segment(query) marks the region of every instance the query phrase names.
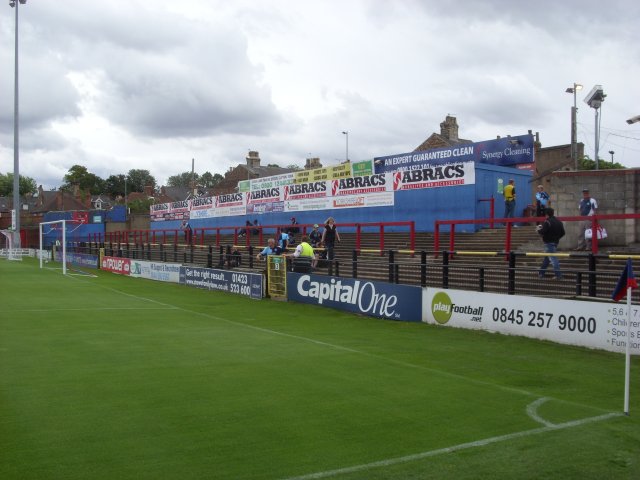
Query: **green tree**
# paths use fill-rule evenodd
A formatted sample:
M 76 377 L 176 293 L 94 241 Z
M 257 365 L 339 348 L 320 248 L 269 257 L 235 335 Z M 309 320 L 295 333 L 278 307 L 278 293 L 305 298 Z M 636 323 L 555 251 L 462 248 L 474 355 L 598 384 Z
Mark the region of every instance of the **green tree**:
M 192 181 L 195 181 L 196 185 L 199 184 L 200 178 L 198 174 L 194 172 L 193 174 L 190 172 L 184 172 L 177 175 L 170 176 L 167 181 L 167 185 L 171 187 L 191 187 Z
M 128 203 L 128 207 L 132 213 L 149 214 L 150 208 L 154 201 L 153 199 L 137 199 L 139 200 L 134 200 Z
M 118 196 L 125 196 L 125 190 L 129 191 L 128 186 L 124 184 L 127 182 L 125 174 L 119 174 L 117 175 L 110 175 L 105 181 L 105 186 L 104 193 L 105 193 L 114 198 Z
M 627 167 L 617 162 L 607 161 L 599 157 L 598 168 L 599 170 L 620 169 L 626 169 Z M 579 164 L 578 166 L 579 170 L 595 170 L 595 161 L 591 159 L 588 155 L 586 155 L 579 159 Z
M 0 196 L 9 196 L 13 194 L 13 181 L 14 177 L 13 173 L 1 174 L 0 172 Z M 36 182 L 33 178 L 20 175 L 19 178 L 19 195 L 25 195 L 28 193 L 35 193 L 37 190 L 37 186 Z
M 151 186 L 154 191 L 157 184 L 155 178 L 151 175 L 149 171 L 144 169 L 130 169 L 127 175 L 127 186 L 128 192 L 144 192 L 145 186 Z
M 196 185 L 206 188 L 212 188 L 225 178 L 220 173 L 212 174 L 208 171 L 201 175 L 195 172 L 193 175 Z M 184 172 L 180 174 L 171 176 L 167 179 L 167 185 L 173 187 L 191 187 L 192 179 L 192 172 Z
M 88 171 L 86 167 L 79 165 L 74 165 L 69 170 L 67 174 L 63 178 L 63 183 L 61 187 L 62 190 L 71 191 L 74 185 L 78 185 L 81 190 L 89 192 L 94 195 L 100 194 L 104 192 L 105 182 L 102 178 Z
M 207 188 L 211 188 L 215 186 L 225 178 L 219 173 L 212 174 L 207 170 L 200 178 L 200 183 L 203 187 Z

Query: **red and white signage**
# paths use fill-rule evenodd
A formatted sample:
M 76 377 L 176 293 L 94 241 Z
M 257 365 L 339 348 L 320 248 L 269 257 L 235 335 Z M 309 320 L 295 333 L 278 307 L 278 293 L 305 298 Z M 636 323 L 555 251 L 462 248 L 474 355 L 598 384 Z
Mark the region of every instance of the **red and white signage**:
M 247 204 L 270 203 L 284 200 L 282 199 L 283 187 L 275 187 L 259 190 L 252 190 L 251 192 L 247 192 Z
M 393 177 L 393 191 L 416 189 L 433 188 L 475 184 L 475 173 L 474 162 L 462 162 L 443 165 L 431 166 L 419 169 L 397 171 L 392 173 Z
M 284 196 L 284 201 L 312 199 L 325 198 L 329 195 L 326 181 L 319 181 L 315 182 L 305 183 L 287 185 L 283 186 Z
M 331 196 L 335 197 L 345 195 L 365 195 L 384 192 L 388 191 L 387 184 L 387 178 L 385 174 L 374 174 L 376 175 L 343 178 L 331 180 Z
M 130 259 L 126 258 L 122 258 L 106 256 L 102 258 L 101 269 L 115 273 L 125 275 L 129 275 L 131 270 L 130 265 Z
M 74 211 L 72 215 L 72 219 L 74 223 L 84 224 L 88 224 L 88 218 L 89 212 L 83 211 Z

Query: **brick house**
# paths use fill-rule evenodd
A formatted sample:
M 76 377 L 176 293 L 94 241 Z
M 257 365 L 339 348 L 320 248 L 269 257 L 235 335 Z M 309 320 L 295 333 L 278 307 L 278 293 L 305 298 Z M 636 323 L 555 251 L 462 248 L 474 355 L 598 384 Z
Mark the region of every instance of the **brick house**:
M 245 164 L 240 164 L 235 167 L 230 168 L 225 174 L 223 180 L 219 182 L 216 186 L 209 190 L 209 195 L 213 196 L 223 194 L 232 193 L 237 191 L 237 186 L 240 181 L 266 177 L 287 173 L 295 171 L 294 169 L 283 168 L 276 166 L 261 166 L 261 160 L 257 151 L 249 151 Z

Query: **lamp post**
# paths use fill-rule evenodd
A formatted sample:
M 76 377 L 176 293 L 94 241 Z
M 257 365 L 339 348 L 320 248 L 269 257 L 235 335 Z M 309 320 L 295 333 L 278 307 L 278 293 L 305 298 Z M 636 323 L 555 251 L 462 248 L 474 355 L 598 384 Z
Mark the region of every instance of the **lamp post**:
M 576 97 L 577 91 L 582 89 L 584 87 L 582 85 L 577 83 L 573 83 L 573 86 L 566 89 L 566 93 L 570 93 L 573 94 L 574 103 L 571 112 L 571 157 L 573 161 L 575 170 L 578 170 L 577 145 L 577 101 Z
M 19 96 L 18 67 L 19 63 L 18 48 L 18 34 L 19 4 L 26 4 L 26 0 L 20 0 L 17 2 L 14 0 L 10 0 L 9 5 L 15 9 L 15 49 L 14 58 L 15 62 L 14 71 L 14 166 L 13 189 L 13 197 L 14 221 L 12 226 L 17 235 L 14 235 L 14 248 L 21 248 L 20 229 L 20 214 L 21 212 L 19 186 Z
M 349 147 L 348 148 L 349 142 L 349 132 L 347 131 L 342 131 L 342 135 L 343 133 L 346 137 L 346 160 L 348 163 L 349 159 L 349 155 L 348 151 Z
M 612 150 L 611 150 L 608 152 L 611 156 L 611 162 L 613 166 L 614 160 L 614 153 L 616 153 Z

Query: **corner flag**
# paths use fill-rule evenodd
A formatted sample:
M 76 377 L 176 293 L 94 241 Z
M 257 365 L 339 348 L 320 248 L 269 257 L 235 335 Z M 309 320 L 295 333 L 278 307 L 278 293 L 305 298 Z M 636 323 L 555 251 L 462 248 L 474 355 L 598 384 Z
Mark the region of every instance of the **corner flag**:
M 626 342 L 625 355 L 625 381 L 624 404 L 623 412 L 629 416 L 630 370 L 631 361 L 630 354 L 630 347 L 631 301 L 631 292 L 633 288 L 639 287 L 633 274 L 631 258 L 628 258 L 625 268 L 619 279 L 615 289 L 612 294 L 612 299 L 617 302 L 626 296 L 627 298 Z
M 630 258 L 629 258 L 625 267 L 625 269 L 621 275 L 615 288 L 612 294 L 612 298 L 614 301 L 618 301 L 625 297 L 627 293 L 627 289 L 632 288 L 638 288 L 638 285 L 633 273 L 632 266 L 632 262 Z

